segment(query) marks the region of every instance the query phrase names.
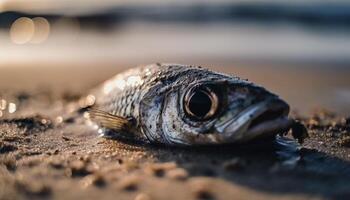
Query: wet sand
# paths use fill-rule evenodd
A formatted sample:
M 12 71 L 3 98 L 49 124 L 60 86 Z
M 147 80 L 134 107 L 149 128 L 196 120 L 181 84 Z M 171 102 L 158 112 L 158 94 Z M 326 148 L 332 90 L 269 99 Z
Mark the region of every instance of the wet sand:
M 350 114 L 350 78 L 350 70 L 347 66 L 327 65 L 310 65 L 303 63 L 285 64 L 279 64 L 246 62 L 241 63 L 236 61 L 214 60 L 203 59 L 178 58 L 177 63 L 193 64 L 198 65 L 218 71 L 238 76 L 244 78 L 261 85 L 278 94 L 283 98 L 287 100 L 293 109 L 304 114 L 310 114 L 312 111 L 321 107 L 345 115 Z M 104 62 L 100 60 L 84 62 L 63 61 L 55 64 L 43 62 L 23 63 L 8 65 L 0 64 L 0 91 L 42 91 L 42 90 L 61 93 L 87 93 L 92 88 L 118 73 L 122 71 L 148 61 L 140 61 L 136 59 L 135 61 L 122 62 L 114 61 L 108 61 Z M 155 61 L 149 61 L 150 64 Z
M 339 110 L 344 110 L 341 114 L 320 110 L 307 114 L 292 113 L 293 117 L 301 121 L 308 128 L 309 136 L 298 150 L 289 145 L 278 149 L 273 143 L 247 145 L 239 148 L 230 146 L 210 148 L 183 149 L 179 148 L 144 145 L 112 140 L 99 137 L 95 130 L 86 125 L 81 113 L 75 112 L 77 100 L 92 87 L 125 67 L 89 68 L 85 66 L 84 70 L 73 68 L 67 73 L 66 68 L 50 68 L 22 69 L 14 73 L 12 68 L 2 70 L 1 79 L 1 98 L 6 100 L 8 109 L 9 102 L 16 103 L 16 111 L 10 114 L 6 111 L 0 119 L 0 199 L 135 199 L 139 200 L 152 199 L 348 199 L 350 195 L 350 120 L 347 116 L 347 111 L 328 100 L 320 99 L 327 96 L 335 88 L 348 88 L 347 73 L 337 73 L 333 70 L 309 68 L 304 68 L 302 73 L 296 68 L 283 68 L 277 67 L 253 68 L 237 66 L 233 68 L 225 67 L 218 70 L 237 74 L 264 85 L 288 99 L 294 108 L 306 113 L 319 103 L 321 106 L 330 105 Z

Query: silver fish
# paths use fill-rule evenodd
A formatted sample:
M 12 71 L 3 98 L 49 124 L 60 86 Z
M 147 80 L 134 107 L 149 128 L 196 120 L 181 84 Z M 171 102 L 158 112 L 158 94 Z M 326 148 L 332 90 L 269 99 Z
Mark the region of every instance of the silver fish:
M 95 102 L 89 112 L 90 120 L 97 124 L 103 129 L 105 134 L 112 135 L 116 137 L 151 143 L 178 145 L 201 145 L 245 142 L 257 138 L 271 137 L 288 130 L 294 122 L 288 118 L 289 106 L 285 101 L 265 89 L 250 82 L 233 76 L 215 72 L 199 67 L 175 64 L 153 64 L 132 69 L 117 75 L 106 82 L 92 92 Z

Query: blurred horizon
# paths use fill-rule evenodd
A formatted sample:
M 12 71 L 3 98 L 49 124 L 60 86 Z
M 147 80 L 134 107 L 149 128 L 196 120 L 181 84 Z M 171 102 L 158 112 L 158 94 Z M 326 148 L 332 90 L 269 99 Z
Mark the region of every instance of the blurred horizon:
M 280 63 L 304 65 L 322 65 L 347 66 L 350 62 L 350 2 L 340 0 L 329 2 L 318 0 L 305 2 L 301 1 L 283 1 L 265 0 L 233 1 L 221 0 L 216 2 L 191 0 L 192 1 L 114 1 L 110 0 L 98 1 L 74 1 L 34 0 L 30 1 L 16 0 L 2 0 L 0 4 L 0 37 L 0 66 L 19 63 L 64 62 L 83 62 L 124 60 L 139 60 L 143 63 L 185 60 L 196 60 L 205 58 L 209 60 L 220 60 L 224 62 L 251 62 Z M 32 30 L 28 31 L 27 35 L 15 21 L 22 18 L 23 26 L 29 26 Z M 35 29 L 35 22 L 31 20 L 41 18 L 41 26 Z M 37 37 L 36 41 L 30 41 L 31 34 Z M 66 54 L 61 52 L 71 52 Z
M 25 88 L 43 85 L 57 86 L 66 89 L 74 88 L 78 90 L 87 89 L 125 69 L 139 65 L 158 62 L 202 65 L 219 71 L 242 76 L 267 87 L 284 97 L 297 109 L 304 111 L 316 106 L 327 107 L 342 113 L 350 113 L 350 79 L 350 31 L 350 2 L 339 0 L 330 1 L 320 0 L 305 1 L 249 0 L 190 1 L 160 0 L 147 1 L 143 0 L 123 1 L 105 0 L 101 1 L 91 0 L 78 1 L 36 0 L 0 0 L 0 84 L 1 88 Z

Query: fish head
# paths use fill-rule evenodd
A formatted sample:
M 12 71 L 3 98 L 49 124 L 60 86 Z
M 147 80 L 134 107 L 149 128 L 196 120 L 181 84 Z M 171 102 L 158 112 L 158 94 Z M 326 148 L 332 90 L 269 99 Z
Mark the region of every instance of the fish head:
M 168 83 L 168 86 L 160 85 L 153 94 L 149 95 L 147 100 L 143 107 L 148 109 L 142 111 L 145 120 L 144 129 L 145 133 L 151 140 L 163 143 L 186 145 L 203 145 L 245 142 L 256 138 L 272 136 L 282 132 L 288 130 L 292 122 L 288 117 L 289 111 L 289 105 L 277 96 L 263 88 L 245 80 L 235 77 L 208 71 L 201 70 L 197 73 L 192 71 L 189 75 L 176 77 L 173 83 Z

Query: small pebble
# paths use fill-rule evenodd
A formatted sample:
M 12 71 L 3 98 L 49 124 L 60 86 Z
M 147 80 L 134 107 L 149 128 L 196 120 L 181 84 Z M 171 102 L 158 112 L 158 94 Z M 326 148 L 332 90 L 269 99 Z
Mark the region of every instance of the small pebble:
M 135 177 L 131 176 L 132 177 L 126 177 L 119 182 L 119 188 L 126 191 L 133 192 L 131 191 L 136 191 L 138 188 L 139 179 Z
M 215 199 L 213 195 L 208 191 L 197 191 L 197 194 L 196 195 L 197 199 L 202 200 L 213 200 Z
M 51 160 L 49 163 L 50 166 L 56 169 L 62 169 L 64 165 L 63 165 L 61 161 L 57 160 Z
M 188 178 L 188 172 L 185 170 L 181 168 L 175 168 L 177 169 L 173 169 L 167 172 L 166 175 L 168 177 L 172 179 L 180 180 L 184 180 Z
M 28 194 L 32 195 L 41 196 L 49 196 L 52 192 L 51 188 L 49 186 L 39 182 L 28 180 L 27 180 L 22 177 L 20 177 L 16 179 L 16 186 L 19 190 L 23 191 Z
M 168 170 L 175 169 L 177 166 L 175 162 L 169 162 L 167 163 L 158 163 L 152 164 L 146 167 L 145 170 L 146 173 L 153 175 L 157 177 L 163 177 Z
M 13 156 L 12 156 L 9 155 L 5 156 L 1 158 L 1 162 L 8 170 L 13 171 L 17 168 L 17 162 L 15 157 Z
M 142 193 L 138 194 L 135 198 L 135 200 L 151 200 L 151 198 L 148 194 L 144 193 Z
M 106 185 L 106 181 L 104 177 L 100 174 L 94 174 L 92 175 L 87 176 L 82 180 L 82 184 L 84 188 L 88 187 L 92 185 L 99 187 L 102 187 Z
M 299 143 L 303 143 L 304 139 L 308 137 L 308 132 L 305 126 L 301 123 L 296 121 L 292 126 L 292 136 L 296 139 L 297 139 Z
M 58 116 L 55 121 L 58 125 L 59 124 L 63 122 L 63 117 L 62 116 Z
M 340 139 L 340 145 L 344 147 L 350 147 L 350 136 L 346 136 Z
M 0 154 L 8 153 L 13 151 L 17 150 L 17 146 L 7 142 L 1 142 L 0 140 Z
M 346 123 L 346 125 L 350 125 L 350 117 L 349 117 L 345 119 Z
M 66 141 L 70 141 L 71 139 L 69 137 L 63 136 L 62 135 L 62 139 Z
M 192 190 L 196 199 L 201 200 L 214 200 L 215 198 L 215 197 L 211 190 L 210 191 L 211 187 L 210 182 L 209 182 L 205 180 L 197 180 L 193 182 L 192 183 Z
M 82 161 L 75 161 L 70 164 L 70 172 L 72 173 L 70 173 L 72 177 L 83 176 L 85 176 L 91 173 L 92 172 L 89 172 L 87 168 L 87 164 Z
M 246 168 L 246 163 L 242 160 L 238 158 L 234 158 L 234 159 L 224 162 L 223 166 L 225 170 L 232 171 L 240 171 Z

